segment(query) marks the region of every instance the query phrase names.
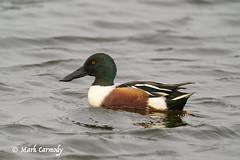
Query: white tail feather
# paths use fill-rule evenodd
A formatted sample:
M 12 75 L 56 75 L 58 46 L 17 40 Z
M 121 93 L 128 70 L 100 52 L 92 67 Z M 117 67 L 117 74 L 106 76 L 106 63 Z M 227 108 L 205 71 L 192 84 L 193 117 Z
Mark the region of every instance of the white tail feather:
M 176 97 L 173 99 L 171 100 L 178 100 L 183 98 L 187 98 L 191 96 L 191 95 L 195 93 L 189 93 L 187 94 L 186 94 Z

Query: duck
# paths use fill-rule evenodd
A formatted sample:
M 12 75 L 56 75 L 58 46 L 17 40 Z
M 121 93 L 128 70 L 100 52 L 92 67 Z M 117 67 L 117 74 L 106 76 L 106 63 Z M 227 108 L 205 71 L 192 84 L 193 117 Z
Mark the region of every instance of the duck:
M 153 112 L 158 111 L 179 110 L 183 110 L 184 107 L 188 99 L 193 93 L 187 93 L 178 91 L 181 89 L 187 89 L 181 86 L 192 84 L 194 82 L 189 82 L 173 84 L 169 84 L 150 81 L 133 81 L 120 84 L 114 84 L 114 80 L 117 72 L 117 68 L 115 63 L 112 57 L 107 54 L 103 53 L 97 53 L 90 56 L 85 62 L 84 65 L 58 81 L 64 82 L 68 82 L 74 79 L 81 78 L 85 76 L 94 76 L 95 79 L 88 91 L 88 100 L 90 105 L 95 107 L 99 107 L 111 109 L 124 109 L 145 110 Z

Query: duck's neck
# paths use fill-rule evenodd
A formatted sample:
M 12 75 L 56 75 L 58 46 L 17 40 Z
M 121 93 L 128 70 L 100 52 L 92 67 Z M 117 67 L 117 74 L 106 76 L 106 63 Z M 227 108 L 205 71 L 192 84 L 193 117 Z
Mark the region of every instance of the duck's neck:
M 110 86 L 114 85 L 114 79 L 113 79 L 106 77 L 100 77 L 102 78 L 96 77 L 95 80 L 92 85 L 108 86 Z
M 95 76 L 95 80 L 92 85 L 108 86 L 110 86 L 114 85 L 114 81 L 116 74 L 115 72 L 109 72 L 105 71 L 104 73 L 99 74 Z

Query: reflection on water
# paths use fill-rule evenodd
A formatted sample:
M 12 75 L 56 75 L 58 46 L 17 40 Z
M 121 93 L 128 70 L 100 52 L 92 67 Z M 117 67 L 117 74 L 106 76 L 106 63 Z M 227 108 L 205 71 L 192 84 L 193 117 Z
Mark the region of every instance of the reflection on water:
M 134 125 L 138 125 L 142 126 L 146 128 L 169 128 L 183 126 L 187 125 L 187 123 L 183 121 L 183 117 L 185 116 L 186 112 L 184 111 L 168 111 L 164 112 L 154 112 L 147 115 L 145 115 L 150 117 L 155 121 L 151 121 L 144 123 L 134 123 Z
M 148 122 L 143 122 L 137 123 L 139 122 L 133 123 L 135 125 L 142 126 L 146 128 L 169 128 L 188 125 L 187 123 L 183 121 L 183 117 L 186 115 L 191 116 L 195 116 L 195 115 L 186 111 L 175 110 L 169 111 L 149 111 L 148 109 L 144 109 L 126 108 L 111 108 L 111 110 L 128 112 L 135 113 L 145 116 L 149 117 L 152 119 Z
M 125 108 L 124 110 L 122 109 L 113 109 L 115 110 L 114 112 L 130 112 L 143 115 L 143 116 L 148 117 L 148 120 L 144 120 L 144 122 L 132 122 L 133 125 L 137 126 L 141 126 L 145 128 L 170 128 L 175 127 L 184 126 L 188 125 L 183 119 L 185 115 L 191 116 L 195 116 L 192 114 L 188 113 L 185 111 L 168 111 L 154 112 L 148 113 L 138 112 L 143 110 L 135 110 L 131 109 L 131 110 Z M 79 126 L 93 129 L 106 130 L 113 130 L 119 128 L 118 123 L 114 124 L 115 123 L 109 124 L 100 124 L 99 121 L 93 118 L 88 118 L 88 122 L 81 122 L 81 120 L 74 120 L 69 117 L 62 117 L 60 118 L 62 122 L 65 121 L 64 124 L 67 121 L 74 124 Z M 98 108 L 101 109 L 103 108 Z

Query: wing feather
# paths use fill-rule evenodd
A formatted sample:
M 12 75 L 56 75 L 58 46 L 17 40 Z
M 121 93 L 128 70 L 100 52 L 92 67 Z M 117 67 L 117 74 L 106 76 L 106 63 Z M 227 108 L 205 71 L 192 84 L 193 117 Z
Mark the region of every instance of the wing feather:
M 192 84 L 192 82 L 181 83 L 177 84 L 170 84 L 160 83 L 148 81 L 133 81 L 131 82 L 124 83 L 122 84 L 117 86 L 116 88 L 121 88 L 128 87 L 137 88 L 141 89 L 145 91 L 149 97 L 164 97 L 171 96 L 173 92 L 177 91 L 179 89 L 185 89 L 182 87 L 181 86 L 189 84 Z

